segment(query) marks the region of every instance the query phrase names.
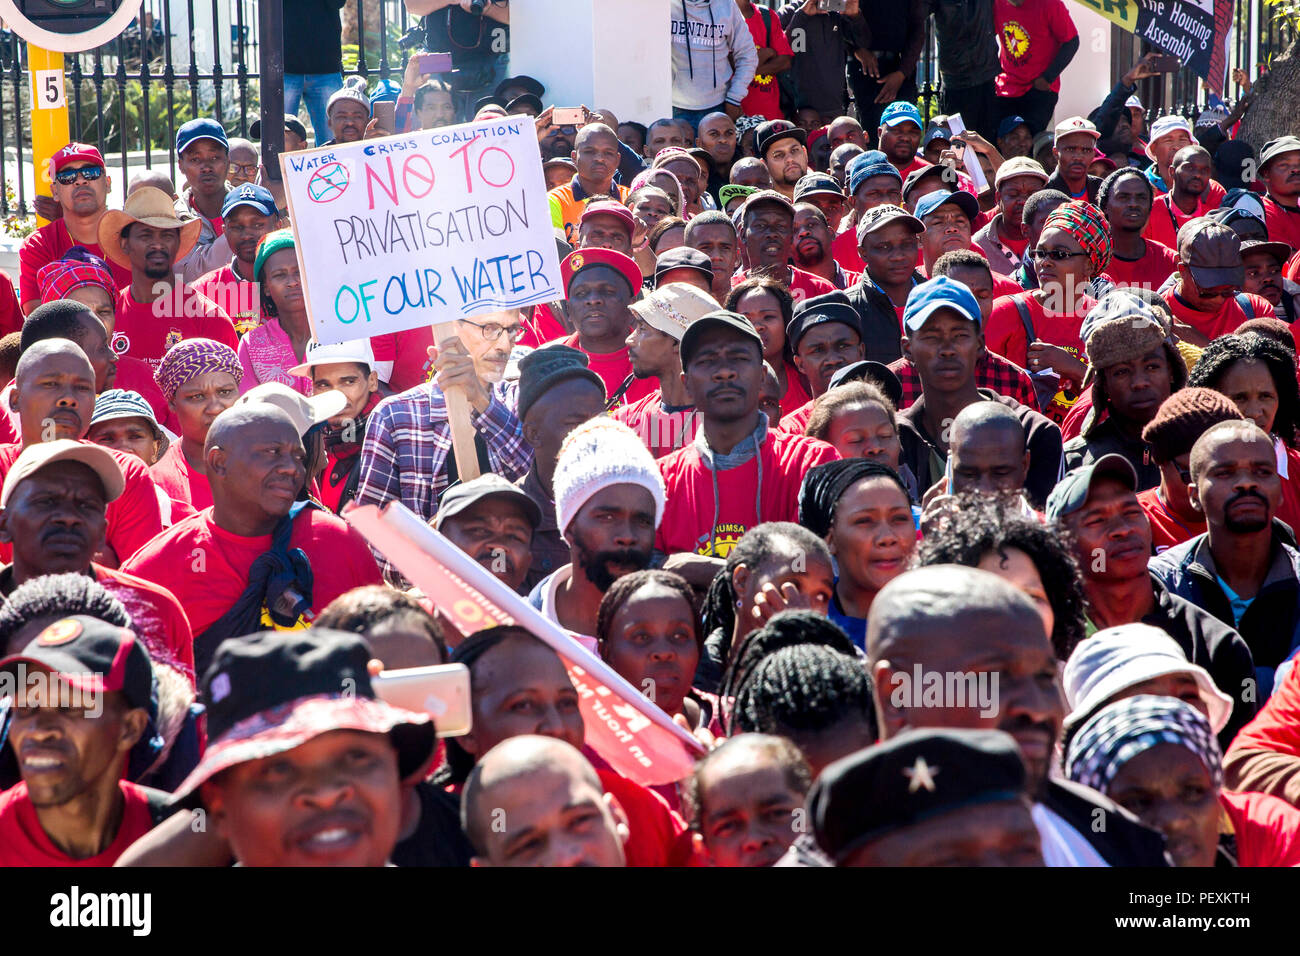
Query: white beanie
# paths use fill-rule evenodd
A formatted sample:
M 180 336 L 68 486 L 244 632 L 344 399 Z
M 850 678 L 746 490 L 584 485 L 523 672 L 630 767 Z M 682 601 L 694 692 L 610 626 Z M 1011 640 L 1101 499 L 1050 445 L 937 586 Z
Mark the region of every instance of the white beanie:
M 655 528 L 661 523 L 665 505 L 665 487 L 657 463 L 637 434 L 624 424 L 605 417 L 598 417 L 581 424 L 568 435 L 561 446 L 553 479 L 558 528 L 563 536 L 576 514 L 589 499 L 602 489 L 616 484 L 635 484 L 647 489 L 655 500 Z

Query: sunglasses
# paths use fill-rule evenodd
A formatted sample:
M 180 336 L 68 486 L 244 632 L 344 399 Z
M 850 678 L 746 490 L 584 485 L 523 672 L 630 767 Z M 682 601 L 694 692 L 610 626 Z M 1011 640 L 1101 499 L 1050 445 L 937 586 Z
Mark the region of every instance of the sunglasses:
M 104 175 L 105 170 L 102 166 L 91 165 L 88 166 L 62 170 L 55 174 L 55 180 L 62 185 L 71 185 L 76 182 L 79 175 L 86 182 L 96 181 Z
M 1199 296 L 1205 299 L 1222 299 L 1235 296 L 1239 291 L 1236 287 L 1230 286 L 1222 286 L 1210 288 L 1203 288 L 1197 285 L 1196 289 Z
M 1087 256 L 1087 252 L 1071 252 L 1059 249 L 1046 250 L 1035 248 L 1027 251 L 1027 255 L 1034 261 L 1040 261 L 1046 259 L 1050 259 L 1054 261 L 1063 261 L 1074 257 Z

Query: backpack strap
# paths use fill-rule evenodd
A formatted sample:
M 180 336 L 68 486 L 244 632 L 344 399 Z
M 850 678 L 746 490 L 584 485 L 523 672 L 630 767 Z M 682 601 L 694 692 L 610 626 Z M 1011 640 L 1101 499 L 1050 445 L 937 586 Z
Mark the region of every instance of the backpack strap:
M 760 3 L 756 6 L 765 25 L 766 33 L 766 38 L 765 47 L 772 48 L 772 11 L 767 7 Z
M 1254 307 L 1247 293 L 1240 292 L 1235 295 L 1235 300 L 1239 306 L 1246 315 L 1247 319 L 1252 319 L 1256 317 Z
M 1026 302 L 1024 294 L 1016 294 L 1011 297 L 1019 315 L 1026 334 L 1026 345 L 1032 344 L 1037 338 L 1031 315 Z

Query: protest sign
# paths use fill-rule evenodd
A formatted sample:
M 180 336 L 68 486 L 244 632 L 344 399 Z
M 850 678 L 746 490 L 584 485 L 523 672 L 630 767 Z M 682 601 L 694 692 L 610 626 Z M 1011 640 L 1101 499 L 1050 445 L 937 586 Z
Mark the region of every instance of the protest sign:
M 496 625 L 521 625 L 556 651 L 563 660 L 579 695 L 585 730 L 585 742 L 617 772 L 647 787 L 680 781 L 691 772 L 694 757 L 704 751 L 701 745 L 658 707 L 567 632 L 541 614 L 489 572 L 399 502 L 393 501 L 383 507 L 351 505 L 343 516 L 444 614 L 465 635 Z
M 530 117 L 511 117 L 282 154 L 280 158 L 314 338 L 324 344 L 400 331 L 563 298 L 557 251 L 534 125 Z
M 1161 52 L 1178 57 L 1182 64 L 1206 80 L 1212 92 L 1219 96 L 1224 95 L 1227 66 L 1227 45 L 1232 28 L 1234 0 L 1075 0 L 1128 31 L 1135 34 Z

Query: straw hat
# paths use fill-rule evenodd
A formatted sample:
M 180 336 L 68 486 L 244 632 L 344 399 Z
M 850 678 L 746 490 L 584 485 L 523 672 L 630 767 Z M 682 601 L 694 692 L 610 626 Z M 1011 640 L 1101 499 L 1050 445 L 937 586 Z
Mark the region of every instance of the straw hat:
M 127 269 L 131 269 L 131 262 L 121 246 L 121 230 L 132 223 L 140 223 L 157 228 L 172 228 L 180 230 L 180 243 L 175 260 L 179 262 L 192 250 L 200 235 L 202 224 L 198 218 L 182 220 L 178 215 L 171 199 L 162 191 L 153 187 L 140 187 L 128 197 L 122 210 L 110 210 L 101 218 L 98 229 L 98 242 L 106 257 Z

